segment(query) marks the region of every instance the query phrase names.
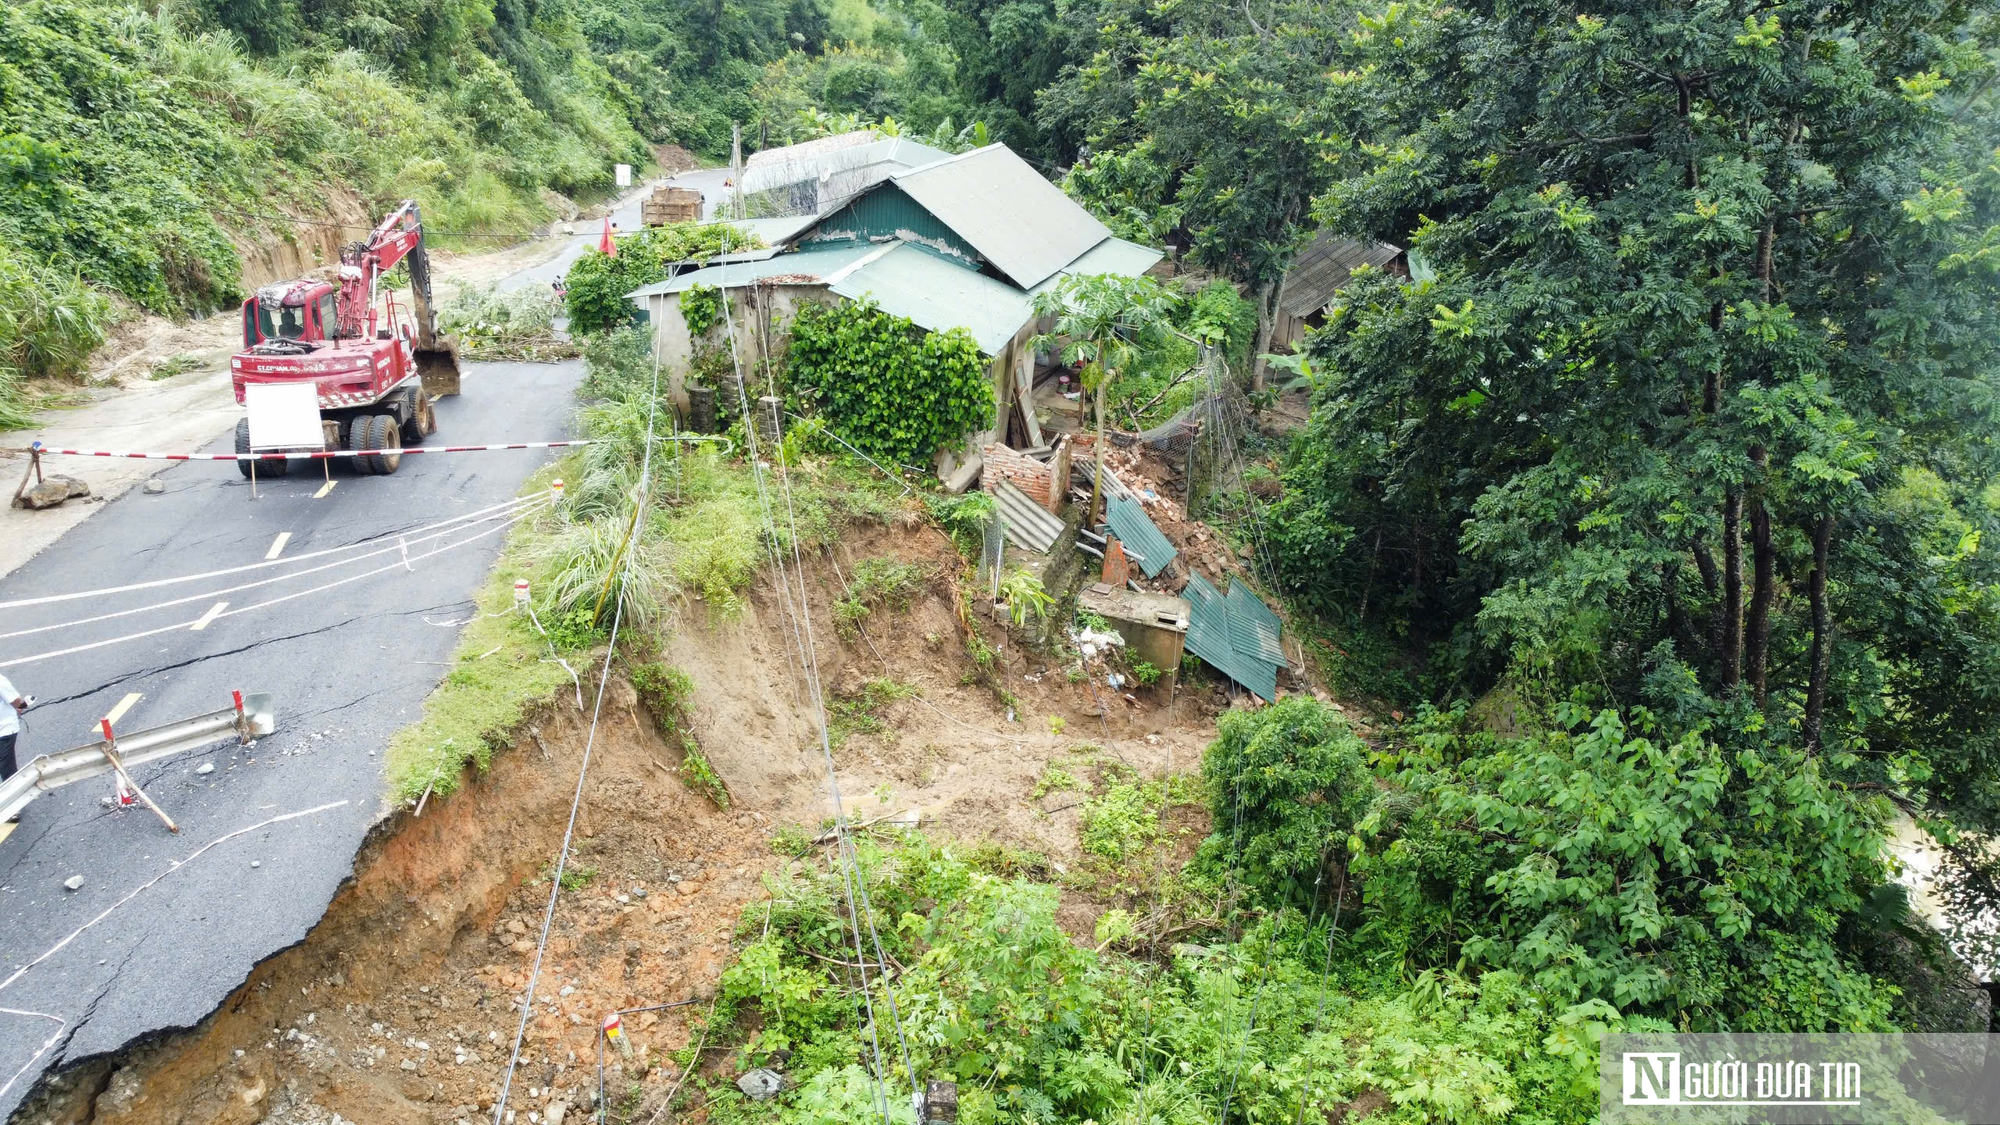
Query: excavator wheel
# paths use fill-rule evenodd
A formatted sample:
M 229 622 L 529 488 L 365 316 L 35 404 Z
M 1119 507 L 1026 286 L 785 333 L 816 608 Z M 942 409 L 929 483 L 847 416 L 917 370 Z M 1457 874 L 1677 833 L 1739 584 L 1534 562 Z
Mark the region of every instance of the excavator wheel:
M 287 475 L 290 464 L 288 460 L 277 459 L 255 462 L 257 475 L 267 478 L 281 477 Z M 248 419 L 239 419 L 235 432 L 235 451 L 240 454 L 252 453 L 250 441 Z M 243 478 L 250 479 L 253 474 L 253 462 L 239 459 L 236 463 Z
M 363 472 L 381 475 L 392 475 L 400 466 L 402 444 L 399 425 L 393 415 L 364 415 L 355 422 L 355 433 L 360 439 L 354 443 L 357 449 L 371 451 L 357 459 Z
M 401 425 L 402 442 L 406 446 L 417 446 L 422 444 L 425 437 L 436 431 L 434 408 L 428 395 L 421 391 L 407 393 L 405 400 L 406 404 L 405 417 Z

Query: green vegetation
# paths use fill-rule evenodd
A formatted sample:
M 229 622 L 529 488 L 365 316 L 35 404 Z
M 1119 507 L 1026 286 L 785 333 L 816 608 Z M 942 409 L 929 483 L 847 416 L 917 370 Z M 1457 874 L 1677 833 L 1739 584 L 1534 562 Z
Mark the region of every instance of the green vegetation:
M 913 596 L 921 589 L 926 577 L 922 567 L 916 564 L 899 562 L 891 557 L 864 559 L 855 564 L 842 595 L 833 605 L 832 614 L 838 630 L 851 640 L 858 638 L 861 626 L 876 608 L 887 608 L 898 611 L 907 608 Z
M 985 422 L 992 411 L 992 391 L 979 347 L 964 329 L 925 333 L 907 319 L 882 312 L 870 299 L 829 306 L 806 304 L 791 323 L 787 373 L 791 388 L 816 407 L 839 434 L 864 453 L 890 465 L 927 464 L 932 455 Z
M 651 228 L 619 237 L 614 256 L 589 249 L 572 264 L 566 276 L 566 305 L 571 330 L 581 334 L 599 333 L 631 323 L 637 310 L 625 296 L 634 290 L 666 279 L 674 263 L 762 245 L 760 241 L 728 225 L 687 223 Z
M 726 785 L 713 769 L 693 732 L 689 711 L 694 686 L 692 678 L 682 670 L 656 661 L 633 664 L 628 674 L 641 702 L 652 715 L 664 738 L 679 742 L 683 754 L 678 773 L 689 786 L 708 797 L 720 809 L 729 809 L 731 801 Z
M 839 750 L 850 736 L 858 734 L 880 734 L 888 729 L 881 717 L 881 711 L 893 702 L 915 696 L 917 692 L 914 686 L 889 678 L 868 679 L 853 693 L 836 693 L 830 702 L 827 734 L 832 749 Z
M 1031 621 L 1040 623 L 1046 620 L 1054 599 L 1047 591 L 1040 577 L 1025 569 L 1018 569 L 1009 573 L 1000 583 L 999 597 L 1007 606 L 1010 619 L 1016 629 L 1023 628 Z
M 956 497 L 942 492 L 925 493 L 924 502 L 927 514 L 950 536 L 964 558 L 969 561 L 978 559 L 983 551 L 985 533 L 994 518 L 997 508 L 992 497 L 983 492 L 969 492 Z
M 1106 950 L 1135 942 L 1151 951 L 1130 913 L 1113 909 L 1098 920 L 1095 952 L 1056 924 L 1058 891 L 984 854 L 912 837 L 896 852 L 859 848 L 878 916 L 901 920 L 880 930 L 885 953 L 902 967 L 893 984 L 915 1074 L 958 1080 L 961 1122 L 986 1125 L 1007 1120 L 1213 1123 L 1226 1103 L 1234 1120 L 1290 1121 L 1303 1112 L 1320 1121 L 1369 1091 L 1387 1095 L 1381 1119 L 1396 1122 L 1589 1121 L 1597 1111 L 1595 1033 L 1633 1025 L 1597 1008 L 1552 1006 L 1525 978 L 1502 969 L 1471 979 L 1446 970 L 1422 973 L 1412 983 L 1375 970 L 1349 925 L 1334 931 L 1327 916 L 1287 910 L 1255 925 L 1238 942 L 1157 949 L 1158 961 Z M 801 879 L 776 883 L 767 937 L 762 905 L 743 915 L 744 949 L 724 975 L 719 1027 L 757 1011 L 756 1032 L 738 1034 L 751 1063 L 784 1049 L 793 1083 L 773 1107 L 749 1104 L 723 1079 L 706 1087 L 710 1121 L 854 1121 L 870 1116 L 877 1095 L 867 1068 L 866 1018 L 847 971 L 828 963 L 848 959 L 838 874 L 817 869 Z M 890 1099 L 905 1101 L 901 1066 L 884 1066 Z M 882 975 L 870 974 L 875 1012 L 886 1022 Z
M 721 291 L 713 286 L 696 284 L 683 291 L 678 302 L 691 340 L 698 341 L 717 323 L 721 312 Z
M 495 284 L 463 286 L 438 309 L 439 329 L 458 340 L 461 358 L 496 360 L 548 360 L 574 357 L 578 352 L 573 344 L 556 336 L 554 329 L 556 305 L 545 293 L 534 290 L 501 291 Z
M 385 770 L 392 800 L 415 801 L 428 789 L 436 799 L 455 793 L 468 766 L 483 772 L 497 749 L 511 744 L 529 707 L 570 683 L 569 674 L 547 657 L 546 643 L 525 614 L 512 611 L 514 578 L 530 570 L 529 559 L 543 528 L 554 518 L 545 516 L 517 525 L 490 580 L 475 598 L 474 609 L 444 679 L 425 701 L 422 718 L 391 737 Z M 556 473 L 546 471 L 530 481 L 527 490 L 541 490 Z

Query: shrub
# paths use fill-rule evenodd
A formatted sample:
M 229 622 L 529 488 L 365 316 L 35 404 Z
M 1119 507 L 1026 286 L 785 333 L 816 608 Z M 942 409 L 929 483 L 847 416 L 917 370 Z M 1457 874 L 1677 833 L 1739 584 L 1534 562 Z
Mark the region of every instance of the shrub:
M 834 603 L 833 612 L 837 628 L 849 639 L 858 638 L 860 625 L 876 608 L 885 606 L 897 610 L 906 608 L 914 594 L 921 588 L 924 577 L 923 569 L 916 564 L 899 562 L 887 557 L 864 559 L 856 564 L 840 599 Z
M 1309 903 L 1315 898 L 1314 883 L 1331 850 L 1340 847 L 1371 804 L 1376 790 L 1362 758 L 1366 747 L 1337 713 L 1309 697 L 1293 696 L 1257 711 L 1230 711 L 1219 720 L 1218 737 L 1205 752 L 1202 771 L 1209 790 L 1213 829 L 1202 850 L 1202 861 L 1211 872 L 1226 869 L 1252 891 L 1280 902 Z
M 925 464 L 939 449 L 956 443 L 988 417 L 992 409 L 992 393 L 979 347 L 962 328 L 940 333 L 920 330 L 910 320 L 883 312 L 870 300 L 826 306 L 806 305 L 792 322 L 786 374 L 795 389 L 818 408 L 845 439 L 870 456 L 891 465 Z
M 1819 758 L 1781 745 L 1728 753 L 1697 732 L 1669 733 L 1643 708 L 1625 715 L 1566 704 L 1556 709 L 1554 730 L 1505 740 L 1471 731 L 1463 710 L 1424 713 L 1395 759 L 1391 794 L 1357 828 L 1366 852 L 1354 862 L 1367 887 L 1372 941 L 1417 963 L 1511 969 L 1568 1002 L 1595 1001 L 1666 1017 L 1689 1030 L 1885 1031 L 1894 990 L 1863 972 L 1841 939 L 1842 920 L 1862 918 L 1873 889 L 1887 882 L 1875 805 L 1826 778 Z
M 727 224 L 684 223 L 651 228 L 618 238 L 615 256 L 589 250 L 572 264 L 566 276 L 568 317 L 571 331 L 582 334 L 600 333 L 632 323 L 637 309 L 625 294 L 668 277 L 672 264 L 761 245 L 758 239 Z

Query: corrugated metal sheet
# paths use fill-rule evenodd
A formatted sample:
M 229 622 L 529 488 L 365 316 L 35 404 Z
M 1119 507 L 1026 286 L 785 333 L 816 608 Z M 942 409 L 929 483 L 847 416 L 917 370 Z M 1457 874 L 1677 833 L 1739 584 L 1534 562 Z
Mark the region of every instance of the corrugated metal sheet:
M 1232 637 L 1231 614 L 1226 598 L 1199 574 L 1194 573 L 1182 594 L 1190 604 L 1189 626 L 1186 643 L 1187 649 L 1237 683 L 1268 701 L 1275 701 L 1276 683 L 1276 667 L 1239 652 Z
M 1177 555 L 1177 551 L 1153 523 L 1136 500 L 1111 496 L 1107 506 L 1107 519 L 1112 531 L 1129 552 L 1139 555 L 1141 568 L 1148 578 L 1156 577 Z
M 823 207 L 837 205 L 856 192 L 897 173 L 948 158 L 951 154 L 904 137 L 879 138 L 863 131 L 861 142 L 817 150 L 818 141 L 760 152 L 746 160 L 742 184 L 744 192 L 754 194 L 815 180 L 821 189 L 815 194 Z
M 781 254 L 761 261 L 718 265 L 685 271 L 668 280 L 643 287 L 627 294 L 627 298 L 642 299 L 652 296 L 677 294 L 696 284 L 742 286 L 764 278 L 794 275 L 821 279 L 881 248 L 867 244 L 844 243 Z
M 1105 491 L 1110 496 L 1136 502 L 1138 497 L 1113 471 L 1107 470 Z M 1085 454 L 1072 462 L 1072 473 L 1081 475 L 1087 484 L 1095 483 L 1095 459 Z
M 1381 267 L 1402 253 L 1401 249 L 1389 244 L 1336 237 L 1323 230 L 1298 256 L 1284 279 L 1280 300 L 1281 308 L 1292 317 L 1305 318 L 1325 307 L 1357 268 L 1363 265 Z
M 1231 635 L 1239 652 L 1275 666 L 1288 663 L 1280 642 L 1281 624 L 1275 615 L 1243 582 L 1232 579 L 1226 598 L 1231 612 Z
M 1032 292 L 1038 294 L 1059 282 L 1062 277 L 1074 274 L 1080 275 L 1111 274 L 1133 277 L 1142 275 L 1164 256 L 1163 252 L 1115 237 L 1105 239 L 1054 274 L 1034 286 Z
M 1011 482 L 1002 480 L 993 494 L 1009 543 L 1046 555 L 1062 532 L 1063 521 L 1036 503 Z
M 925 330 L 940 331 L 963 326 L 988 356 L 1000 355 L 1009 340 L 1032 319 L 1029 298 L 1017 289 L 913 243 L 900 243 L 880 258 L 863 262 L 858 268 L 830 283 L 830 292 L 852 299 L 872 297 L 884 311 L 907 318 Z
M 897 175 L 891 182 L 972 246 L 1020 289 L 1031 289 L 1111 236 L 1107 228 L 1004 145 L 996 144 Z M 863 199 L 882 194 L 880 188 Z
M 873 128 L 831 135 L 796 144 L 761 150 L 747 157 L 744 162 L 745 171 L 772 165 L 814 159 L 834 152 L 866 145 L 876 141 L 879 135 Z
M 975 265 L 983 261 L 981 247 L 901 189 L 899 179 L 876 188 L 825 215 L 801 240 L 802 245 L 811 245 L 901 238 L 925 243 L 948 255 L 961 256 Z
M 756 237 L 768 246 L 782 249 L 791 245 L 793 239 L 816 222 L 816 217 L 812 215 L 795 215 L 774 217 L 750 218 L 734 221 L 731 225 Z

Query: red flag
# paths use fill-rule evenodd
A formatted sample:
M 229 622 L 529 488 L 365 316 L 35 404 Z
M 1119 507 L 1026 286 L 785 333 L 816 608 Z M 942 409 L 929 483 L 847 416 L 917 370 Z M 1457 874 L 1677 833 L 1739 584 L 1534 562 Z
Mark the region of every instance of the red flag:
M 600 252 L 609 256 L 615 256 L 616 249 L 612 234 L 611 218 L 607 215 L 604 221 L 604 225 L 599 247 Z

